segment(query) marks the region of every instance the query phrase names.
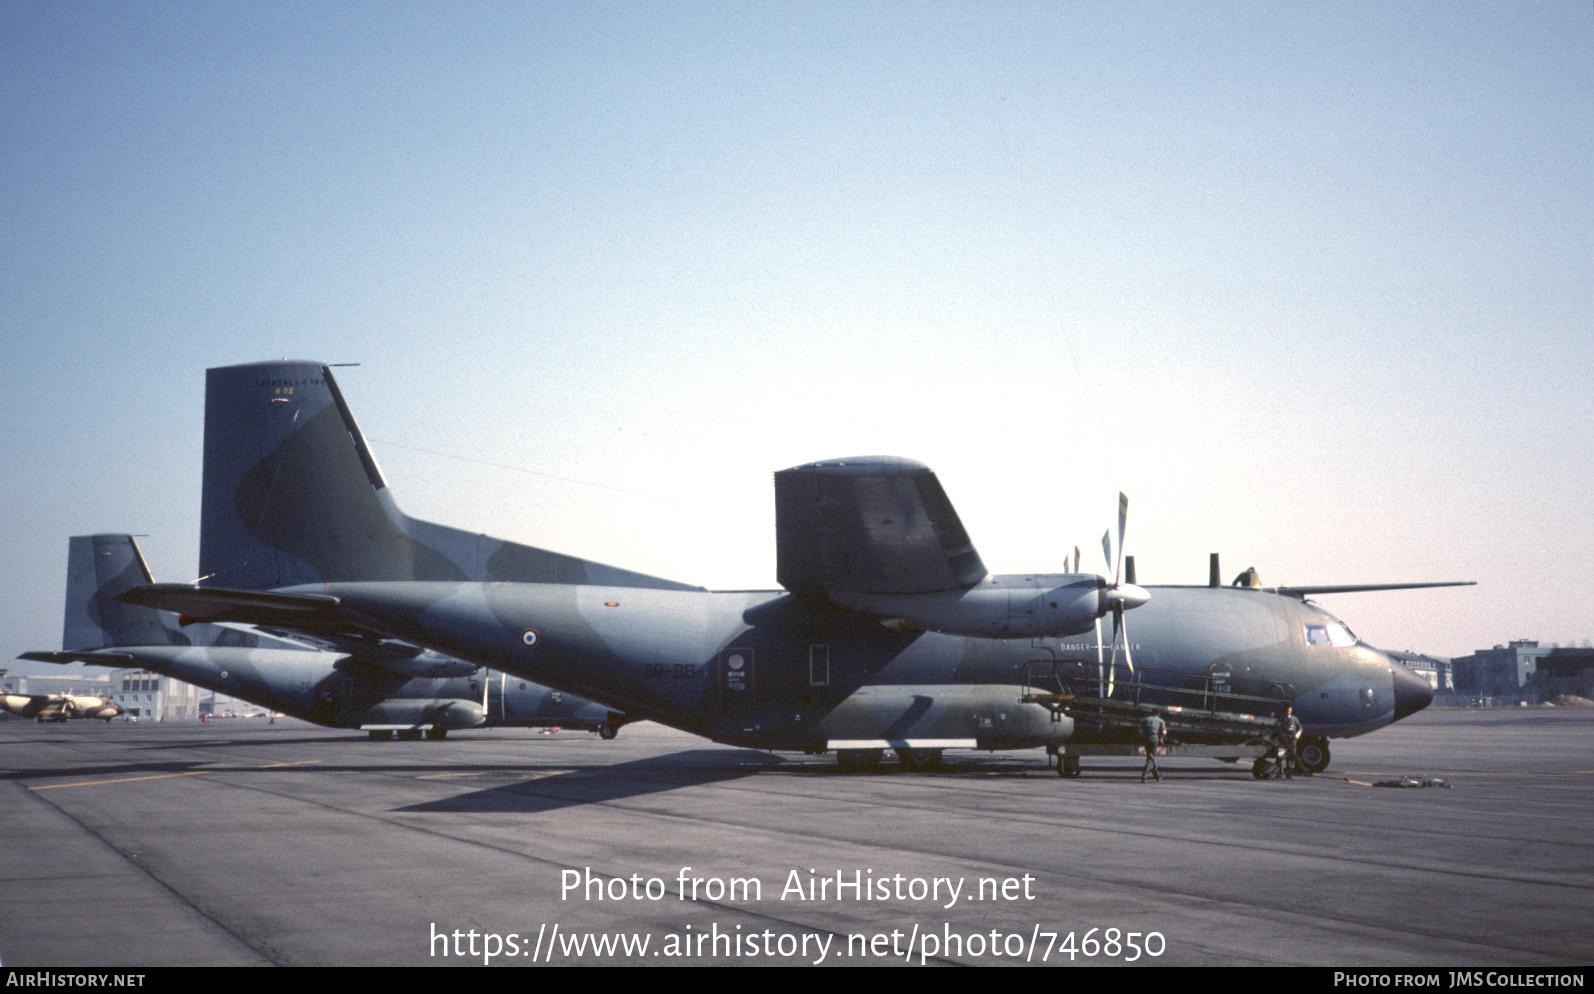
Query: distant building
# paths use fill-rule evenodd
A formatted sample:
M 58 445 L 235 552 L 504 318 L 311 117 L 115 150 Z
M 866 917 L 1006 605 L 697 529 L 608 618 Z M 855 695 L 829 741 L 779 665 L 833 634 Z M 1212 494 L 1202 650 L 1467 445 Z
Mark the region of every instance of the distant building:
M 1456 689 L 1463 698 L 1499 704 L 1540 703 L 1561 693 L 1589 697 L 1594 688 L 1594 648 L 1543 646 L 1538 641 L 1521 639 L 1486 650 L 1480 650 L 1467 657 L 1457 657 L 1452 661 Z
M 1563 695 L 1594 699 L 1594 648 L 1557 647 L 1537 660 L 1537 670 L 1527 689 L 1541 702 Z
M 1451 660 L 1407 651 L 1386 651 L 1387 654 L 1418 675 L 1423 677 L 1436 692 L 1436 699 L 1445 692 L 1453 689 L 1451 674 Z
M 121 669 L 112 672 L 109 679 L 112 687 L 110 697 L 123 707 L 126 716 L 142 720 L 177 721 L 199 720 L 199 690 L 192 685 L 142 669 Z
M 69 694 L 109 697 L 113 691 L 110 678 L 104 675 L 90 675 L 80 672 L 68 676 L 48 675 L 13 675 L 0 670 L 0 692 L 19 694 L 44 695 Z

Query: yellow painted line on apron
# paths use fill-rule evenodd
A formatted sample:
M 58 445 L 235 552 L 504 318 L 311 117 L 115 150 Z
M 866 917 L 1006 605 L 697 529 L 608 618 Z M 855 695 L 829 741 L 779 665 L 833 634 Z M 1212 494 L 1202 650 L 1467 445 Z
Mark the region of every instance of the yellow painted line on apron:
M 208 769 L 196 771 L 114 779 L 34 786 L 27 788 L 32 791 L 72 787 L 111 784 L 200 775 L 208 773 L 219 773 L 230 772 L 225 769 Z M 270 764 L 252 769 L 267 769 L 321 763 L 321 759 L 286 763 Z

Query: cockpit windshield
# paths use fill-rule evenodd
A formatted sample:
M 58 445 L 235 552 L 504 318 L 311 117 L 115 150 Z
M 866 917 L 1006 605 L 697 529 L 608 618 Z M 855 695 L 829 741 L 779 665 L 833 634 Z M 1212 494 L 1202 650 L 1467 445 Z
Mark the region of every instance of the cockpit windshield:
M 1357 644 L 1357 638 L 1343 623 L 1325 619 L 1323 624 L 1309 624 L 1305 626 L 1306 641 L 1309 646 L 1326 645 L 1337 647 L 1350 647 Z

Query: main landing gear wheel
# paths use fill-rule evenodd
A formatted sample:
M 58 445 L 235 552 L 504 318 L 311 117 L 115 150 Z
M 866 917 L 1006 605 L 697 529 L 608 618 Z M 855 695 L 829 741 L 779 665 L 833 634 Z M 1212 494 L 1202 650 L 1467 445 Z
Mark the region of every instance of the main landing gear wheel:
M 837 751 L 837 767 L 839 771 L 847 773 L 873 772 L 878 769 L 883 755 L 883 750 L 877 749 L 844 749 Z
M 1328 741 L 1322 738 L 1301 739 L 1298 747 L 1297 764 L 1300 770 L 1310 774 L 1323 773 L 1330 761 L 1330 751 Z
M 1057 767 L 1057 772 L 1060 777 L 1075 778 L 1080 777 L 1080 765 L 1078 756 L 1070 755 L 1060 755 Z
M 608 724 L 604 724 L 598 727 L 597 732 L 600 738 L 606 740 L 612 740 L 617 736 L 618 729 L 612 725 Z
M 394 733 L 390 730 L 368 730 L 368 736 L 373 741 L 388 741 L 392 739 Z
M 941 765 L 942 755 L 942 749 L 914 749 L 910 748 L 897 750 L 898 759 L 902 769 L 906 770 L 921 771 L 936 769 Z
M 1261 780 L 1277 777 L 1277 761 L 1275 757 L 1265 756 L 1255 760 L 1252 767 L 1252 774 L 1254 778 Z
M 432 726 L 425 731 L 425 737 L 429 740 L 441 740 L 446 738 L 448 730 L 446 727 L 436 726 Z

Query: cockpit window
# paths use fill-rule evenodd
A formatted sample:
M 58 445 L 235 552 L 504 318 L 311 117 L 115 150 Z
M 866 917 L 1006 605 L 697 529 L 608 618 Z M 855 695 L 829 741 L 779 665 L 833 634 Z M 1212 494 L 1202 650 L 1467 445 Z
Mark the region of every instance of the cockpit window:
M 1350 647 L 1356 645 L 1357 639 L 1342 623 L 1331 622 L 1321 625 L 1305 625 L 1306 642 L 1309 646 L 1326 645 L 1337 647 Z

